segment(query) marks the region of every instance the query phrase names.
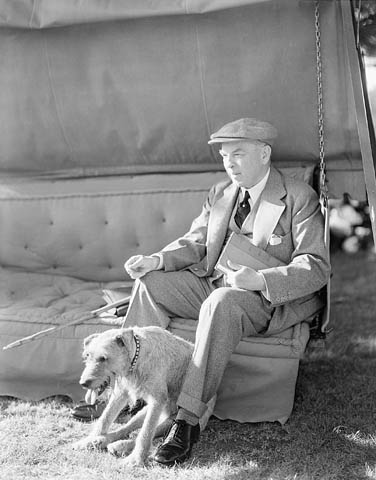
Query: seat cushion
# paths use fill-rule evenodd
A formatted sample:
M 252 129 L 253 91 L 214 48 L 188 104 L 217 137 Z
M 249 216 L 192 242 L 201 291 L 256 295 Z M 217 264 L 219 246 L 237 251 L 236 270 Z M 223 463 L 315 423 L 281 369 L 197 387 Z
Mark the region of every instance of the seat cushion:
M 1 350 L 5 345 L 50 327 L 62 325 L 83 317 L 88 311 L 104 306 L 103 289 L 123 289 L 129 293 L 131 288 L 131 282 L 90 282 L 71 277 L 18 271 L 1 268 L 0 276 L 0 395 L 9 395 L 28 400 L 37 400 L 53 395 L 62 394 L 70 396 L 74 401 L 82 400 L 84 392 L 78 383 L 83 364 L 81 357 L 83 340 L 87 335 L 120 326 L 123 320 L 106 314 L 52 333 L 42 338 L 13 349 Z M 279 410 L 270 417 L 270 408 L 261 416 L 257 409 L 240 409 L 236 397 L 245 402 L 244 385 L 249 391 L 249 385 L 257 385 L 257 370 L 270 370 L 270 361 L 274 364 L 272 375 L 279 377 L 279 382 L 286 382 L 286 367 L 294 386 L 296 380 L 297 366 L 309 336 L 308 327 L 304 324 L 289 329 L 277 336 L 269 337 L 251 337 L 242 339 L 233 355 L 218 397 L 218 416 L 245 421 L 273 420 L 282 418 L 286 413 L 283 397 L 277 403 L 284 408 Z M 170 326 L 172 332 L 194 342 L 196 321 L 191 319 L 173 319 Z M 289 388 L 287 411 L 292 408 L 294 388 Z M 263 372 L 261 383 L 265 382 L 267 375 Z M 265 400 L 258 403 L 265 409 Z M 254 401 L 261 400 L 258 394 Z M 235 378 L 238 387 L 234 389 Z M 226 405 L 223 410 L 223 398 Z

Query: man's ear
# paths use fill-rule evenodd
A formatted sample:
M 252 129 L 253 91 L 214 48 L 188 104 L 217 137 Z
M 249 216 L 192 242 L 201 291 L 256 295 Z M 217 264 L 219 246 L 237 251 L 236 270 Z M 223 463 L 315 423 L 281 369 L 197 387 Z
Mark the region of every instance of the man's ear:
M 262 155 L 262 159 L 264 164 L 268 163 L 271 156 L 272 150 L 270 145 L 266 144 L 263 146 Z
M 93 334 L 89 336 L 84 339 L 84 348 L 85 348 L 90 344 L 93 339 L 99 336 L 99 335 L 100 334 L 96 333 L 94 334 Z

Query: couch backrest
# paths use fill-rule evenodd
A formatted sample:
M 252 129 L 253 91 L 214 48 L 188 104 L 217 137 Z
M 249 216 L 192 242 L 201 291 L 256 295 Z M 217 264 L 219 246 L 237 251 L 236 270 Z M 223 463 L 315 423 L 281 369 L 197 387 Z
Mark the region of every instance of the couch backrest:
M 1 229 L 0 266 L 42 273 L 66 275 L 93 281 L 115 281 L 127 279 L 123 266 L 126 259 L 135 254 L 149 254 L 159 250 L 165 245 L 187 231 L 194 217 L 200 213 L 203 202 L 211 186 L 226 177 L 224 172 L 171 174 L 106 177 L 87 179 L 8 183 L 0 185 L 0 223 Z M 285 169 L 290 174 L 310 180 L 312 168 Z
M 211 185 L 224 178 L 224 172 L 180 175 L 143 175 L 135 177 L 105 177 L 92 179 L 13 183 L 0 186 L 0 224 L 1 228 L 0 265 L 9 268 L 20 268 L 35 272 L 68 275 L 88 280 L 103 281 L 113 281 L 126 279 L 123 263 L 129 256 L 141 253 L 149 254 L 158 250 L 188 229 L 193 218 L 199 214 L 204 199 Z

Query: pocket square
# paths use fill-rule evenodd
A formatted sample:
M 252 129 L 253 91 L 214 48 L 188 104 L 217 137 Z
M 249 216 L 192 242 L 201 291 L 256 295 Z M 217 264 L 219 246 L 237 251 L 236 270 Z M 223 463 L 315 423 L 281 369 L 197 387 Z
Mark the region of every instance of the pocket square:
M 273 246 L 281 244 L 282 240 L 283 239 L 279 236 L 274 234 L 273 233 L 269 241 L 269 244 Z

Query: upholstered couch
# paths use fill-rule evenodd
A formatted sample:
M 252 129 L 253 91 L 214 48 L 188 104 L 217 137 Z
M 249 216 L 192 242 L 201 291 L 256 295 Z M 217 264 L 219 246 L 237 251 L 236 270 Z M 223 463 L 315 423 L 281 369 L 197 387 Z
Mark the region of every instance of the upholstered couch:
M 111 317 L 94 318 L 14 349 L 2 350 L 3 346 L 13 341 L 54 325 L 66 323 L 104 304 L 102 289 L 131 288 L 131 280 L 127 277 L 123 268 L 124 261 L 130 256 L 139 253 L 152 253 L 187 230 L 192 219 L 199 213 L 203 199 L 212 184 L 223 178 L 224 172 L 207 173 L 164 174 L 56 180 L 24 181 L 8 180 L 0 185 L 0 223 L 1 227 L 0 264 L 0 395 L 8 395 L 29 400 L 37 400 L 56 394 L 68 395 L 75 401 L 82 400 L 84 393 L 78 382 L 82 367 L 81 354 L 83 338 L 92 333 L 103 331 L 122 322 Z M 214 414 L 223 419 L 228 418 L 240 421 L 286 421 L 292 411 L 299 360 L 304 352 L 309 335 L 308 324 L 302 323 L 274 337 L 253 337 L 243 339 L 232 356 L 219 391 Z M 173 319 L 170 330 L 193 341 L 195 332 L 195 320 Z M 303 169 L 297 174 L 308 175 Z

